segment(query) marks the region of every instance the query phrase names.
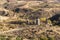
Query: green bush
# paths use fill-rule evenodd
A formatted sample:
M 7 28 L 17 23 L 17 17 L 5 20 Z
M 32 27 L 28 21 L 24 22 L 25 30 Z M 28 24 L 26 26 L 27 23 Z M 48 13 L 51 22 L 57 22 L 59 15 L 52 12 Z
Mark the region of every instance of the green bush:
M 22 38 L 21 37 L 17 37 L 16 40 L 22 40 Z
M 48 38 L 44 36 L 42 36 L 41 35 L 40 40 L 48 40 Z
M 49 37 L 48 40 L 55 40 L 55 38 L 53 37 Z
M 0 40 L 6 40 L 6 38 L 4 37 L 0 37 Z

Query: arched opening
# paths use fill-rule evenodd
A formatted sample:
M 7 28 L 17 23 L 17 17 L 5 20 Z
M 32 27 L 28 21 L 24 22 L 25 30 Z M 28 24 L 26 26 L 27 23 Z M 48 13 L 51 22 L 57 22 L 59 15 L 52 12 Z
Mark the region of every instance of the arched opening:
M 52 20 L 51 21 L 53 25 L 60 25 L 60 14 L 57 14 L 55 15 L 48 19 Z

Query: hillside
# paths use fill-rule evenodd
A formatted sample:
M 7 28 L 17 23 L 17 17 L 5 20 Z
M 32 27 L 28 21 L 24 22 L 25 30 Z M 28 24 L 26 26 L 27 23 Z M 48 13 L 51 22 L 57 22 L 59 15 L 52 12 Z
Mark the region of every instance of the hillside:
M 23 0 L 24 1 L 18 0 L 12 0 L 14 1 L 10 0 L 6 1 L 8 0 L 0 0 L 0 40 L 60 40 L 60 5 L 59 0 L 48 0 L 50 1 L 46 0 L 38 0 L 34 1 L 36 0 L 32 1 L 26 0 L 27 1 Z

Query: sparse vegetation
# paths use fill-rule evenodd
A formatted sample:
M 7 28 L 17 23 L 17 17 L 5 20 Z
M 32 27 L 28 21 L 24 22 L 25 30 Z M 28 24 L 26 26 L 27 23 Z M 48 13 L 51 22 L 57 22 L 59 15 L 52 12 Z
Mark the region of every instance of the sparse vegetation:
M 40 40 L 48 40 L 48 38 L 43 35 L 40 37 Z
M 23 40 L 21 37 L 17 37 L 16 40 Z
M 0 0 L 0 40 L 55 40 L 59 39 L 60 40 L 60 3 L 58 3 L 53 0 L 53 1 L 51 0 L 47 1 L 49 0 L 45 1 L 47 0 L 35 1 L 23 1 L 25 2 L 21 1 L 17 1 L 15 3 L 14 0 L 11 4 L 11 2 L 7 2 L 6 0 L 2 1 L 4 0 Z M 39 24 L 41 25 L 38 25 Z

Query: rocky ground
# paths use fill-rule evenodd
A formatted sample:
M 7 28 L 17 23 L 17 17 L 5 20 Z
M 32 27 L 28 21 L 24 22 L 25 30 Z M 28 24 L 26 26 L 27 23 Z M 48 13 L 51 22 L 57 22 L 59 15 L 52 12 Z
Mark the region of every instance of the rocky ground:
M 53 0 L 45 1 L 44 0 L 40 1 L 24 1 L 18 0 L 20 1 L 15 1 L 9 2 L 5 0 L 0 0 L 0 40 L 60 40 L 60 3 Z M 42 25 L 37 25 L 33 24 L 33 21 L 35 20 L 32 20 L 38 18 L 36 17 L 40 18 L 41 24 Z M 34 25 L 29 25 L 28 26 L 27 22 L 28 18 L 30 20 L 28 21 Z M 47 23 L 46 20 L 45 19 L 47 19 Z M 53 21 L 52 19 L 53 17 Z

